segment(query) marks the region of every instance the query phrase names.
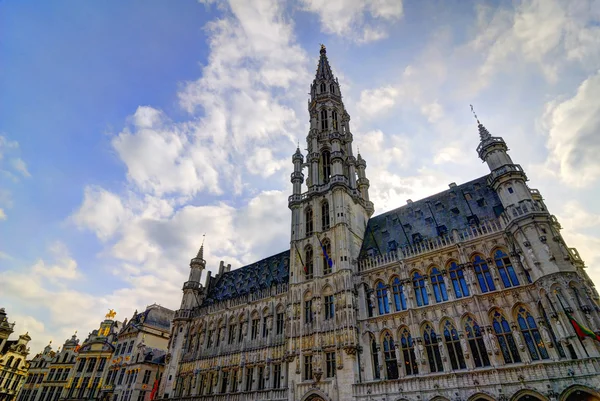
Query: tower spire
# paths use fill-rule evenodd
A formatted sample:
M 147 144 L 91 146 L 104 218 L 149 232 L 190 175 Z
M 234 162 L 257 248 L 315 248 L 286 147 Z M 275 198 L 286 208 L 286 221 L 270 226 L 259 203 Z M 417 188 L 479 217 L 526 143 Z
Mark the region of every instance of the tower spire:
M 487 141 L 491 138 L 491 134 L 489 132 L 485 127 L 480 121 L 474 110 L 474 109 L 473 105 L 470 105 L 471 110 L 477 122 L 479 131 L 480 138 L 481 142 Z
M 317 69 L 316 76 L 315 80 L 333 80 L 334 78 L 332 71 L 327 58 L 326 52 L 326 48 L 324 44 L 320 44 L 320 57 Z

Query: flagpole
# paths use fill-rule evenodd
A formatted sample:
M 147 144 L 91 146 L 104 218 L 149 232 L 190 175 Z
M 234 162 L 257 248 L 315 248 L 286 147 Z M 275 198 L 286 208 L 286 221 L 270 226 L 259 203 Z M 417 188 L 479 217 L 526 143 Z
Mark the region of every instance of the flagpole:
M 555 294 L 565 314 L 569 319 L 571 326 L 574 324 L 570 321 L 574 318 L 569 318 L 570 314 L 567 312 L 561 299 L 558 292 L 556 291 L 555 290 Z M 589 354 L 582 340 L 576 331 L 576 336 L 585 352 L 587 357 L 589 357 Z

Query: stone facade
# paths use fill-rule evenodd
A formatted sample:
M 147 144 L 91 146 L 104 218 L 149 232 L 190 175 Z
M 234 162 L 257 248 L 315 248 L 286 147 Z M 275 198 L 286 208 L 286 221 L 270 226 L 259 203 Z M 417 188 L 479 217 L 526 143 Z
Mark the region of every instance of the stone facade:
M 322 48 L 308 106 L 310 117 L 306 160 L 298 148 L 293 158 L 290 250 L 235 270 L 222 262 L 215 278 L 209 273 L 203 286 L 199 280 L 206 265 L 202 248 L 190 264 L 190 277 L 183 287 L 183 299 L 173 321 L 166 371 L 158 394 L 164 398 L 203 400 L 362 400 L 395 401 L 588 400 L 600 398 L 600 342 L 590 336 L 579 337 L 570 321 L 595 329 L 600 328 L 599 297 L 576 250 L 565 244 L 556 218 L 549 213 L 539 191 L 527 187 L 525 171 L 511 160 L 504 139 L 492 136 L 480 122 L 478 155 L 490 167 L 490 174 L 460 185 L 450 184 L 449 190 L 371 218 L 375 208 L 369 198 L 365 159 L 353 155 L 350 119 L 342 101 L 340 88 Z M 302 193 L 305 170 L 308 190 Z
M 130 319 L 125 321 L 117 336 L 115 351 L 110 360 L 110 364 L 103 380 L 101 399 L 109 401 L 145 401 L 149 399 L 154 383 L 159 381 L 164 369 L 166 351 L 171 330 L 171 321 L 174 315 L 173 311 L 155 304 L 147 307 L 141 314 L 136 311 Z
M 17 394 L 24 383 L 29 368 L 29 364 L 26 358 L 29 353 L 28 343 L 31 339 L 27 333 L 19 336 L 18 340 L 9 340 L 10 335 L 14 332 L 15 323 L 8 323 L 7 315 L 4 308 L 0 308 L 0 401 L 11 401 L 15 399 Z
M 68 379 L 75 365 L 76 357 L 76 349 L 80 343 L 75 334 L 63 344 L 62 349 L 59 348 L 56 352 L 52 350 L 51 344 L 45 347 L 43 351 L 35 356 L 30 362 L 30 368 L 26 381 L 19 394 L 18 401 L 57 401 L 62 397 L 66 397 L 65 387 L 68 382 Z

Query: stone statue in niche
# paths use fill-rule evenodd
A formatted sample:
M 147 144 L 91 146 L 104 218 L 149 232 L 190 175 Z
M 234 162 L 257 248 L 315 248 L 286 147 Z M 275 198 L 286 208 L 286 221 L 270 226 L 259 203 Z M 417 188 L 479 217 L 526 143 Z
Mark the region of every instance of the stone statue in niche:
M 468 345 L 464 335 L 461 335 L 460 338 L 460 344 L 464 355 L 467 356 L 468 356 L 469 352 Z
M 447 359 L 446 356 L 445 350 L 444 346 L 443 341 L 439 341 L 438 343 L 438 347 L 441 358 L 445 361 Z
M 514 326 L 512 332 L 514 338 L 517 345 L 521 351 L 523 351 L 525 347 L 523 340 L 521 336 L 521 333 L 517 330 L 516 326 Z
M 529 258 L 534 265 L 539 263 L 538 259 L 536 257 L 532 248 L 528 248 L 527 253 Z
M 543 243 L 543 247 L 545 252 L 547 256 L 549 261 L 555 260 L 555 258 L 550 248 L 547 243 Z
M 553 345 L 552 339 L 548 328 L 547 328 L 545 324 L 540 324 L 539 327 L 540 332 L 545 345 L 551 348 Z

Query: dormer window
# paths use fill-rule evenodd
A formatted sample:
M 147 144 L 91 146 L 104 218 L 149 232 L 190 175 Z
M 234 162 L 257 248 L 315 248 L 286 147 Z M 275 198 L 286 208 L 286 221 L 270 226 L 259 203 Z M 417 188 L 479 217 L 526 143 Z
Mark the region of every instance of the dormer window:
M 396 251 L 397 249 L 397 242 L 394 240 L 388 242 L 388 252 Z
M 486 203 L 484 198 L 481 198 L 477 200 L 477 204 L 479 207 L 483 207 L 486 206 Z
M 422 242 L 423 238 L 421 234 L 419 233 L 415 233 L 411 235 L 414 243 L 418 243 Z
M 456 207 L 455 207 L 450 210 L 454 215 L 456 215 L 460 214 L 460 210 Z
M 410 231 L 412 228 L 413 227 L 409 224 L 404 224 L 403 226 L 405 230 Z

